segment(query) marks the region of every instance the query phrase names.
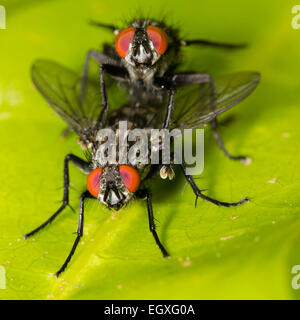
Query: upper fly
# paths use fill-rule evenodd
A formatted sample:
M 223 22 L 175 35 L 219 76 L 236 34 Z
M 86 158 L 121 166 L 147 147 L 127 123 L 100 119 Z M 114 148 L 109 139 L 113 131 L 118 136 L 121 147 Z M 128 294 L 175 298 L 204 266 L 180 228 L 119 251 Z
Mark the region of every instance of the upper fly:
M 182 39 L 179 34 L 179 30 L 160 21 L 149 19 L 137 19 L 130 23 L 123 29 L 116 26 L 95 22 L 93 24 L 107 29 L 112 31 L 116 36 L 114 44 L 105 44 L 103 52 L 95 50 L 89 50 L 85 62 L 82 79 L 81 100 L 84 102 L 88 76 L 89 62 L 92 58 L 100 64 L 100 77 L 101 89 L 103 97 L 107 97 L 105 86 L 104 74 L 106 73 L 121 82 L 127 85 L 132 107 L 149 104 L 160 108 L 168 103 L 167 100 L 171 99 L 172 91 L 176 91 L 178 87 L 193 84 L 208 82 L 213 86 L 211 75 L 204 73 L 178 73 L 177 68 L 181 64 L 183 55 L 182 48 L 187 46 L 196 45 L 227 49 L 241 48 L 243 45 L 220 43 L 201 39 L 191 40 Z M 107 100 L 103 100 L 103 105 L 108 106 Z

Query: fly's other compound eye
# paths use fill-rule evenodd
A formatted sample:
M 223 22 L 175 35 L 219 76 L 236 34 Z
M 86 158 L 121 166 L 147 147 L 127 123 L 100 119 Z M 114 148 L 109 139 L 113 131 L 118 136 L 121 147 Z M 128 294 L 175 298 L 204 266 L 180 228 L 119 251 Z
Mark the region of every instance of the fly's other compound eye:
M 149 36 L 157 51 L 160 55 L 164 54 L 167 48 L 168 44 L 168 40 L 167 36 L 163 30 L 157 27 L 153 26 L 148 26 L 147 29 L 148 36 Z
M 140 182 L 140 178 L 138 173 L 133 167 L 126 165 L 120 165 L 119 168 L 120 173 L 124 184 L 129 191 L 133 193 L 138 189 Z
M 135 31 L 135 30 L 132 26 L 121 31 L 118 35 L 115 42 L 115 47 L 118 54 L 123 58 L 125 58 L 131 42 L 133 38 Z
M 90 173 L 87 178 L 87 186 L 88 190 L 93 196 L 97 198 L 99 193 L 100 187 L 100 179 L 102 172 L 102 168 L 97 168 Z

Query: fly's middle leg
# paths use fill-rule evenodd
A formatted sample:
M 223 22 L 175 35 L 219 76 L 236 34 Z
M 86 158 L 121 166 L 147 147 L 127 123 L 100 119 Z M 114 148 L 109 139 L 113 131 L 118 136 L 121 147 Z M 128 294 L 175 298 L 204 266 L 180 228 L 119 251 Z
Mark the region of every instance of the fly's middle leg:
M 201 73 L 197 74 L 178 74 L 174 75 L 172 81 L 175 86 L 183 86 L 191 84 L 195 84 L 208 83 L 210 87 L 210 107 L 212 112 L 214 112 L 216 108 L 216 99 L 214 82 L 212 77 L 210 74 Z M 226 156 L 234 160 L 240 160 L 241 162 L 245 162 L 249 159 L 244 156 L 232 156 L 227 150 L 224 145 L 219 133 L 217 129 L 217 120 L 215 117 L 211 122 L 211 126 L 219 146 Z
M 248 202 L 250 200 L 248 198 L 244 198 L 239 201 L 235 202 L 223 202 L 209 197 L 203 194 L 201 190 L 200 190 L 192 176 L 187 174 L 186 171 L 187 168 L 185 163 L 183 162 L 182 161 L 181 167 L 183 171 L 185 177 L 187 181 L 190 185 L 192 187 L 193 191 L 196 196 L 195 203 L 195 208 L 197 205 L 197 201 L 199 197 L 214 204 L 218 206 L 231 207 L 238 206 L 244 203 L 244 202 Z
M 221 137 L 217 128 L 218 123 L 216 117 L 211 123 L 211 127 L 213 131 L 214 135 L 215 138 L 220 148 L 229 159 L 234 160 L 239 160 L 243 163 L 246 163 L 248 159 L 248 157 L 240 155 L 241 156 L 234 156 L 229 153 L 224 145 Z
M 224 145 L 221 137 L 217 128 L 218 124 L 216 116 L 211 122 L 211 127 L 213 131 L 214 135 L 215 138 L 220 148 L 229 159 L 236 160 L 240 160 L 241 162 L 245 162 L 247 159 L 247 157 L 243 156 L 234 156 L 229 153 Z M 212 78 L 213 77 L 209 77 L 210 90 L 211 98 L 210 97 L 211 103 L 211 110 L 214 111 L 215 111 L 216 107 L 215 108 L 216 100 L 214 82 Z

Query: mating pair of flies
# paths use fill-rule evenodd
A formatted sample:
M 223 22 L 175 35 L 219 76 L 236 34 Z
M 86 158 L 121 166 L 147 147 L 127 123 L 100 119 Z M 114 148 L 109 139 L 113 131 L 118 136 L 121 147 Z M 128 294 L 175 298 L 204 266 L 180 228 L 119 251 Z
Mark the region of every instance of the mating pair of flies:
M 90 50 L 87 55 L 82 76 L 78 76 L 74 71 L 48 60 L 37 60 L 32 67 L 32 78 L 36 87 L 55 111 L 79 137 L 82 147 L 88 150 L 86 159 L 84 160 L 72 154 L 65 156 L 63 174 L 64 184 L 62 205 L 50 218 L 38 227 L 24 236 L 25 239 L 35 234 L 54 220 L 69 204 L 69 161 L 87 174 L 87 190 L 81 194 L 77 236 L 67 259 L 56 273 L 57 277 L 65 270 L 72 257 L 83 234 L 84 211 L 85 201 L 89 198 L 96 199 L 109 208 L 118 210 L 133 199 L 146 199 L 150 230 L 164 257 L 170 256 L 156 233 L 152 206 L 151 193 L 148 187 L 148 181 L 158 172 L 162 178 L 172 179 L 174 175 L 171 165 L 138 164 L 134 165 L 120 164 L 101 164 L 101 142 L 97 137 L 97 131 L 107 127 L 115 129 L 119 121 L 126 120 L 130 129 L 139 128 L 168 129 L 196 129 L 210 122 L 219 146 L 229 158 L 244 161 L 244 157 L 230 155 L 225 148 L 218 132 L 216 117 L 246 98 L 257 87 L 260 77 L 258 72 L 241 72 L 214 79 L 207 73 L 177 73 L 176 69 L 180 64 L 183 46 L 199 45 L 227 49 L 234 49 L 242 46 L 199 40 L 180 40 L 178 30 L 158 21 L 141 19 L 130 23 L 128 28 L 121 30 L 111 25 L 99 23 L 94 24 L 112 31 L 116 36 L 115 45 L 105 44 L 103 52 Z M 116 109 L 109 109 L 108 96 L 109 88 L 105 80 L 106 75 L 115 80 L 125 88 L 128 95 L 128 101 Z M 231 203 L 218 201 L 203 194 L 192 177 L 186 173 L 186 165 L 183 161 L 180 166 L 197 199 L 199 197 L 216 205 L 228 207 L 237 206 L 247 201 L 247 198 Z M 100 85 L 88 77 L 89 63 L 91 58 L 100 64 Z

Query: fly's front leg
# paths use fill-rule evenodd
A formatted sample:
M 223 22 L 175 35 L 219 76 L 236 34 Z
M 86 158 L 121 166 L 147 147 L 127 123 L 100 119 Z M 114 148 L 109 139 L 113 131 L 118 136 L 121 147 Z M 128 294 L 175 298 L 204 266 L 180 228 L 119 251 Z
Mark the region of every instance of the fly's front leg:
M 125 81 L 123 82 L 129 81 L 129 76 L 127 72 L 127 71 L 120 67 L 118 67 L 111 65 L 105 64 L 101 64 L 100 67 L 100 84 L 102 100 L 102 105 L 103 107 L 99 115 L 96 123 L 93 129 L 96 131 L 100 128 L 103 123 L 105 118 L 106 112 L 109 106 L 108 103 L 107 92 L 104 77 L 104 72 L 106 72 L 112 76 L 113 77 L 117 78 L 121 81 Z
M 185 46 L 198 45 L 202 46 L 218 48 L 223 49 L 241 49 L 246 47 L 246 44 L 234 44 L 217 42 L 206 40 L 200 39 L 197 39 L 193 40 L 185 40 L 181 41 L 181 46 Z
M 172 82 L 175 87 L 190 85 L 195 85 L 199 84 L 208 83 L 209 84 L 210 92 L 210 98 L 211 110 L 214 111 L 216 102 L 215 101 L 215 92 L 214 83 L 213 79 L 211 75 L 206 73 L 192 73 L 190 74 L 175 74 L 172 78 Z
M 23 236 L 25 240 L 29 237 L 35 234 L 39 231 L 41 230 L 53 221 L 69 204 L 69 169 L 68 164 L 70 160 L 73 163 L 79 168 L 86 173 L 90 173 L 90 164 L 86 162 L 80 158 L 72 154 L 68 154 L 65 158 L 64 162 L 63 177 L 64 181 L 63 192 L 63 197 L 62 204 L 60 207 L 51 217 L 38 227 L 32 231 L 28 233 Z
M 83 234 L 84 216 L 84 203 L 85 199 L 90 198 L 96 199 L 87 191 L 85 191 L 85 192 L 81 194 L 80 201 L 79 217 L 78 221 L 77 236 L 74 243 L 72 248 L 67 258 L 62 266 L 55 274 L 56 277 L 59 277 L 61 273 L 65 270 L 72 257 L 74 254 L 80 240 Z
M 100 113 L 95 126 L 94 129 L 96 131 L 99 129 L 104 119 L 106 112 L 108 108 L 108 102 L 105 84 L 104 77 L 104 69 L 103 65 L 100 65 L 100 84 L 102 100 L 102 104 L 103 108 Z
M 85 100 L 86 91 L 88 78 L 89 64 L 90 60 L 92 59 L 99 63 L 101 65 L 109 65 L 119 67 L 121 67 L 120 62 L 110 58 L 103 53 L 95 50 L 89 50 L 87 54 L 84 66 L 82 77 L 81 91 L 80 94 L 82 104 Z
M 169 100 L 167 109 L 163 126 L 163 129 L 167 129 L 171 126 L 172 120 L 172 112 L 174 108 L 174 104 L 175 88 L 181 86 L 189 85 L 193 84 L 210 83 L 211 100 L 211 104 L 214 104 L 215 99 L 214 88 L 214 84 L 212 78 L 209 74 L 177 74 L 172 77 L 171 82 L 171 87 L 169 90 Z M 166 179 L 168 176 L 171 181 L 175 175 L 171 165 L 162 165 L 160 172 L 161 179 Z
M 152 205 L 151 195 L 149 191 L 147 190 L 139 190 L 136 194 L 137 198 L 144 199 L 145 197 L 147 201 L 147 205 L 149 224 L 149 228 L 157 244 L 163 255 L 164 258 L 169 257 L 169 254 L 161 243 L 156 232 L 156 227 L 155 225 L 153 212 Z
M 117 78 L 121 81 L 129 81 L 129 76 L 127 71 L 123 67 L 120 62 L 120 61 L 113 59 L 109 57 L 103 53 L 95 50 L 90 50 L 87 55 L 85 62 L 84 67 L 82 78 L 80 97 L 81 102 L 83 103 L 85 102 L 88 79 L 89 62 L 91 58 L 100 64 L 100 88 L 102 100 L 102 105 L 103 107 L 99 115 L 96 123 L 94 129 L 95 131 L 98 130 L 103 122 L 105 114 L 108 108 L 108 101 L 107 94 L 104 77 L 104 70 L 113 77 Z
M 192 176 L 187 174 L 186 171 L 186 164 L 183 162 L 181 165 L 184 175 L 186 179 L 191 186 L 195 195 L 196 195 L 195 206 L 196 208 L 197 204 L 197 201 L 198 197 L 202 198 L 202 199 L 210 202 L 218 206 L 231 207 L 240 205 L 245 202 L 249 202 L 248 198 L 244 198 L 241 200 L 240 201 L 231 203 L 219 201 L 202 194 L 201 190 L 199 189 Z
M 92 20 L 89 21 L 91 25 L 102 28 L 107 29 L 111 31 L 116 34 L 118 34 L 120 30 L 117 27 L 113 25 L 100 22 Z
M 166 113 L 164 122 L 163 127 L 163 129 L 168 129 L 171 124 L 171 119 L 172 113 L 174 106 L 174 101 L 175 89 L 173 88 L 169 90 L 169 100 Z
M 168 129 L 171 125 L 171 121 L 172 113 L 174 106 L 174 101 L 175 89 L 173 88 L 169 90 L 169 100 L 167 108 L 163 126 L 163 129 Z M 171 181 L 173 179 L 175 175 L 173 170 L 171 166 L 171 164 L 165 164 L 160 166 L 160 176 L 162 179 L 166 179 L 168 176 Z

